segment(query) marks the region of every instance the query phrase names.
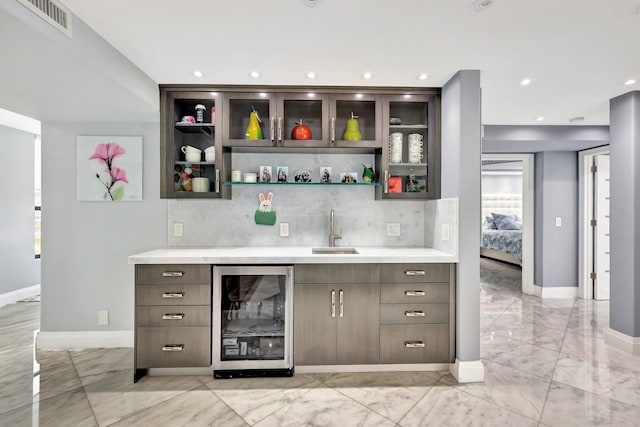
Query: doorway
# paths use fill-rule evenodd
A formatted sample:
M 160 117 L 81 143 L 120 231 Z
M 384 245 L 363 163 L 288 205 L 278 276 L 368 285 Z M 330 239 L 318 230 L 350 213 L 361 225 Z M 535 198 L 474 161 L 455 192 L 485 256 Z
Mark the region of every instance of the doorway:
M 482 154 L 482 161 L 500 161 L 521 162 L 522 166 L 522 251 L 521 259 L 522 275 L 522 280 L 521 289 L 523 294 L 534 295 L 535 290 L 534 283 L 534 154 L 514 154 Z
M 580 225 L 579 236 L 579 289 L 578 294 L 585 299 L 609 300 L 610 276 L 609 267 L 610 263 L 609 218 L 609 194 L 610 189 L 609 172 L 609 147 L 605 146 L 579 152 L 579 221 Z

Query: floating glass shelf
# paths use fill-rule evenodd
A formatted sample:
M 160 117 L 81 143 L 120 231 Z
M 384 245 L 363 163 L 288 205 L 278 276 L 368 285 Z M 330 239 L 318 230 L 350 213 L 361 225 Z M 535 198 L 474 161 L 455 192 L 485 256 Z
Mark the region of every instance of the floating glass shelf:
M 373 183 L 351 183 L 333 182 L 329 183 L 313 182 L 245 182 L 225 181 L 223 185 L 288 185 L 311 186 L 343 186 L 347 187 L 352 186 L 372 186 L 370 187 L 380 186 L 380 183 L 377 182 Z

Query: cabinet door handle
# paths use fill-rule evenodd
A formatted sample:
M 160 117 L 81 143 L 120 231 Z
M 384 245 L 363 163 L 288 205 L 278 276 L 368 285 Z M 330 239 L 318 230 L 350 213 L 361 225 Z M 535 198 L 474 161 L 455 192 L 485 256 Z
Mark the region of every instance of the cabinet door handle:
M 181 320 L 185 317 L 184 313 L 167 313 L 162 316 L 163 321 L 164 320 Z
M 166 292 L 168 293 L 163 293 L 162 296 L 164 298 L 183 298 L 184 294 L 184 292 Z
M 406 276 L 425 276 L 426 274 L 427 273 L 423 270 L 409 270 L 405 271 L 405 273 Z
M 331 143 L 334 143 L 335 141 L 335 117 L 332 117 L 331 120 Z
M 336 314 L 336 302 L 335 300 L 336 294 L 335 290 L 332 290 L 331 293 L 331 317 L 335 318 Z
M 184 344 L 167 344 L 162 347 L 162 351 L 165 352 L 174 352 L 183 351 L 184 347 Z
M 425 291 L 417 290 L 412 290 L 414 291 L 409 290 L 405 290 L 404 292 L 406 296 L 424 296 L 426 295 Z
M 344 317 L 344 294 L 343 290 L 340 290 L 339 293 L 339 317 Z
M 275 126 L 275 117 L 271 117 L 270 124 L 270 128 L 271 142 L 274 143 L 276 139 Z
M 425 317 L 426 315 L 426 313 L 422 311 L 414 310 L 416 311 L 405 311 L 404 313 L 406 317 Z
M 216 193 L 220 193 L 220 169 L 216 169 L 215 184 L 215 191 Z
M 405 340 L 404 345 L 406 348 L 423 348 L 425 347 L 425 343 L 421 341 L 406 341 Z
M 282 117 L 278 117 L 277 130 L 277 142 L 282 142 L 283 138 L 282 119 Z
M 166 271 L 162 273 L 163 278 L 164 277 L 182 277 L 184 274 L 184 272 L 178 271 Z
M 388 170 L 385 170 L 383 173 L 383 190 L 384 194 L 388 194 L 389 190 L 389 175 Z

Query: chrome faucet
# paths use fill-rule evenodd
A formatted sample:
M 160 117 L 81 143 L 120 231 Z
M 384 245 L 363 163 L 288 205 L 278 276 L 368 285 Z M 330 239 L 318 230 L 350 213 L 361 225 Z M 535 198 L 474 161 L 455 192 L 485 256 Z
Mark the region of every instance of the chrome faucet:
M 335 247 L 335 240 L 340 239 L 342 238 L 341 233 L 341 228 L 340 230 L 340 234 L 336 234 L 335 232 L 334 215 L 334 211 L 332 208 L 330 211 L 329 238 L 329 247 Z

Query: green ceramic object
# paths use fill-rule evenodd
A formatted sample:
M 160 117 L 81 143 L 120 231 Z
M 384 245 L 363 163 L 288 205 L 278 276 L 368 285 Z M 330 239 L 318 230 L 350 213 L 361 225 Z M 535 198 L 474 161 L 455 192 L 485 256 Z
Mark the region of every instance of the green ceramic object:
M 275 225 L 276 221 L 276 212 L 270 211 L 272 212 L 262 212 L 258 210 L 257 209 L 254 216 L 255 222 L 256 224 L 261 225 L 271 225 L 271 226 Z

